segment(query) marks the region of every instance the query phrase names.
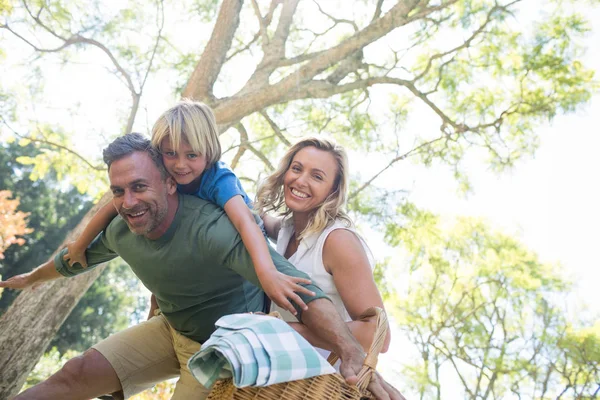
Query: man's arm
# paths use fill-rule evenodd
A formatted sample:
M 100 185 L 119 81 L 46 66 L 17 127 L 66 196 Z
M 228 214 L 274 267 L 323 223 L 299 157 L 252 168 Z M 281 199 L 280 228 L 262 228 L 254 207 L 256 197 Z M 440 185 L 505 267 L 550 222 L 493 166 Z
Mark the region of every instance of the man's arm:
M 0 281 L 0 288 L 23 289 L 51 280 L 63 277 L 71 277 L 87 271 L 102 263 L 118 256 L 107 245 L 105 239 L 101 233 L 92 243 L 86 252 L 87 257 L 91 267 L 87 269 L 84 268 L 78 263 L 72 266 L 63 258 L 64 254 L 69 250 L 65 249 L 62 250 L 50 260 L 30 272 L 14 276 L 4 281 Z
M 332 345 L 330 346 L 341 359 L 340 371 L 349 384 L 356 384 L 358 380 L 358 375 L 362 367 L 365 357 L 362 347 L 353 336 L 345 322 L 340 317 L 332 303 L 327 299 L 317 299 L 310 304 L 308 310 L 304 311 L 302 322 L 314 333 L 322 340 Z M 384 400 L 404 400 L 404 397 L 394 388 L 378 376 L 375 376 L 371 381 L 368 388 L 377 399 Z
M 30 272 L 14 276 L 5 281 L 0 281 L 0 288 L 18 289 L 21 290 L 43 282 L 63 277 L 55 268 L 54 259 L 51 259 Z
M 67 247 L 60 251 L 54 258 L 54 263 L 56 270 L 59 274 L 67 277 L 71 277 L 88 271 L 105 262 L 112 260 L 118 256 L 110 247 L 105 233 L 103 232 L 97 236 L 88 247 L 85 253 L 89 267 L 85 268 L 80 264 L 76 263 L 70 266 L 68 260 L 64 260 L 64 256 L 68 251 Z

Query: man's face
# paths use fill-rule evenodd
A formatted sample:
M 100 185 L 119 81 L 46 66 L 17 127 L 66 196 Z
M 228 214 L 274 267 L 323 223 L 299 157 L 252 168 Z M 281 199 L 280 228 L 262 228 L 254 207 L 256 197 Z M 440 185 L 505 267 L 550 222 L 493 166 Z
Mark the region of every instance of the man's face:
M 117 211 L 126 222 L 133 233 L 139 235 L 144 235 L 152 238 L 160 236 L 169 226 L 162 226 L 169 222 L 165 220 L 168 211 L 168 196 L 176 191 L 175 185 L 171 178 L 163 180 L 159 170 L 146 152 L 135 152 L 112 163 L 109 170 L 110 187 L 113 194 L 113 203 Z

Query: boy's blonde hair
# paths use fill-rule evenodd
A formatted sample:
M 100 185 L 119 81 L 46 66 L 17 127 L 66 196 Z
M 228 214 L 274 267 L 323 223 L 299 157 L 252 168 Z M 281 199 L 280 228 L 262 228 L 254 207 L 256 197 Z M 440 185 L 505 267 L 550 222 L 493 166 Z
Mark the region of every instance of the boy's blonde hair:
M 302 140 L 291 147 L 283 157 L 277 170 L 265 179 L 257 191 L 256 210 L 261 214 L 271 211 L 279 211 L 285 217 L 290 215 L 291 211 L 285 207 L 284 188 L 283 184 L 285 174 L 289 168 L 295 155 L 302 149 L 306 147 L 313 147 L 329 153 L 334 157 L 337 167 L 337 172 L 332 191 L 324 201 L 313 213 L 304 231 L 296 234 L 299 240 L 311 234 L 320 232 L 337 219 L 344 221 L 347 226 L 353 226 L 352 221 L 343 209 L 346 203 L 348 187 L 348 162 L 347 155 L 343 147 L 330 140 L 312 137 Z
M 211 109 L 204 103 L 187 99 L 183 99 L 174 106 L 162 114 L 155 123 L 152 129 L 152 145 L 160 150 L 160 144 L 163 139 L 168 137 L 172 146 L 177 150 L 183 141 L 188 142 L 194 151 L 202 155 L 206 158 L 207 165 L 211 165 L 217 162 L 221 156 L 221 148 L 217 126 L 215 117 Z

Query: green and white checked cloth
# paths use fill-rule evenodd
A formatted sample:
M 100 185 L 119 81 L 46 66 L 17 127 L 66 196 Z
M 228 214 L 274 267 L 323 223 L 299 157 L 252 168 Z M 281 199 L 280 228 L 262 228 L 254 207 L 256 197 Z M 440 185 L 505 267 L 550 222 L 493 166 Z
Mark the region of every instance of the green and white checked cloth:
M 278 383 L 308 378 L 319 375 L 335 373 L 335 369 L 317 352 L 315 348 L 285 322 L 276 318 L 264 315 L 248 314 L 232 314 L 221 318 L 215 323 L 218 328 L 202 346 L 201 350 L 192 356 L 188 362 L 188 367 L 196 379 L 205 387 L 210 389 L 216 380 L 231 377 L 236 387 L 257 386 L 266 386 Z

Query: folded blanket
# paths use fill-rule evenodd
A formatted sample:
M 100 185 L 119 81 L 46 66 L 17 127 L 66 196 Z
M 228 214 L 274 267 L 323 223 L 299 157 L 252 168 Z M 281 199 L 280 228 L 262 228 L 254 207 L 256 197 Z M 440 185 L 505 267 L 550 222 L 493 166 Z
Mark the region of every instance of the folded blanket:
M 216 380 L 231 377 L 236 387 L 257 386 L 264 386 L 336 372 L 334 368 L 300 335 L 285 322 L 276 318 L 264 315 L 248 314 L 233 314 L 221 318 L 215 323 L 218 328 L 202 346 L 201 350 L 192 356 L 188 362 L 189 370 L 203 386 L 210 389 Z

